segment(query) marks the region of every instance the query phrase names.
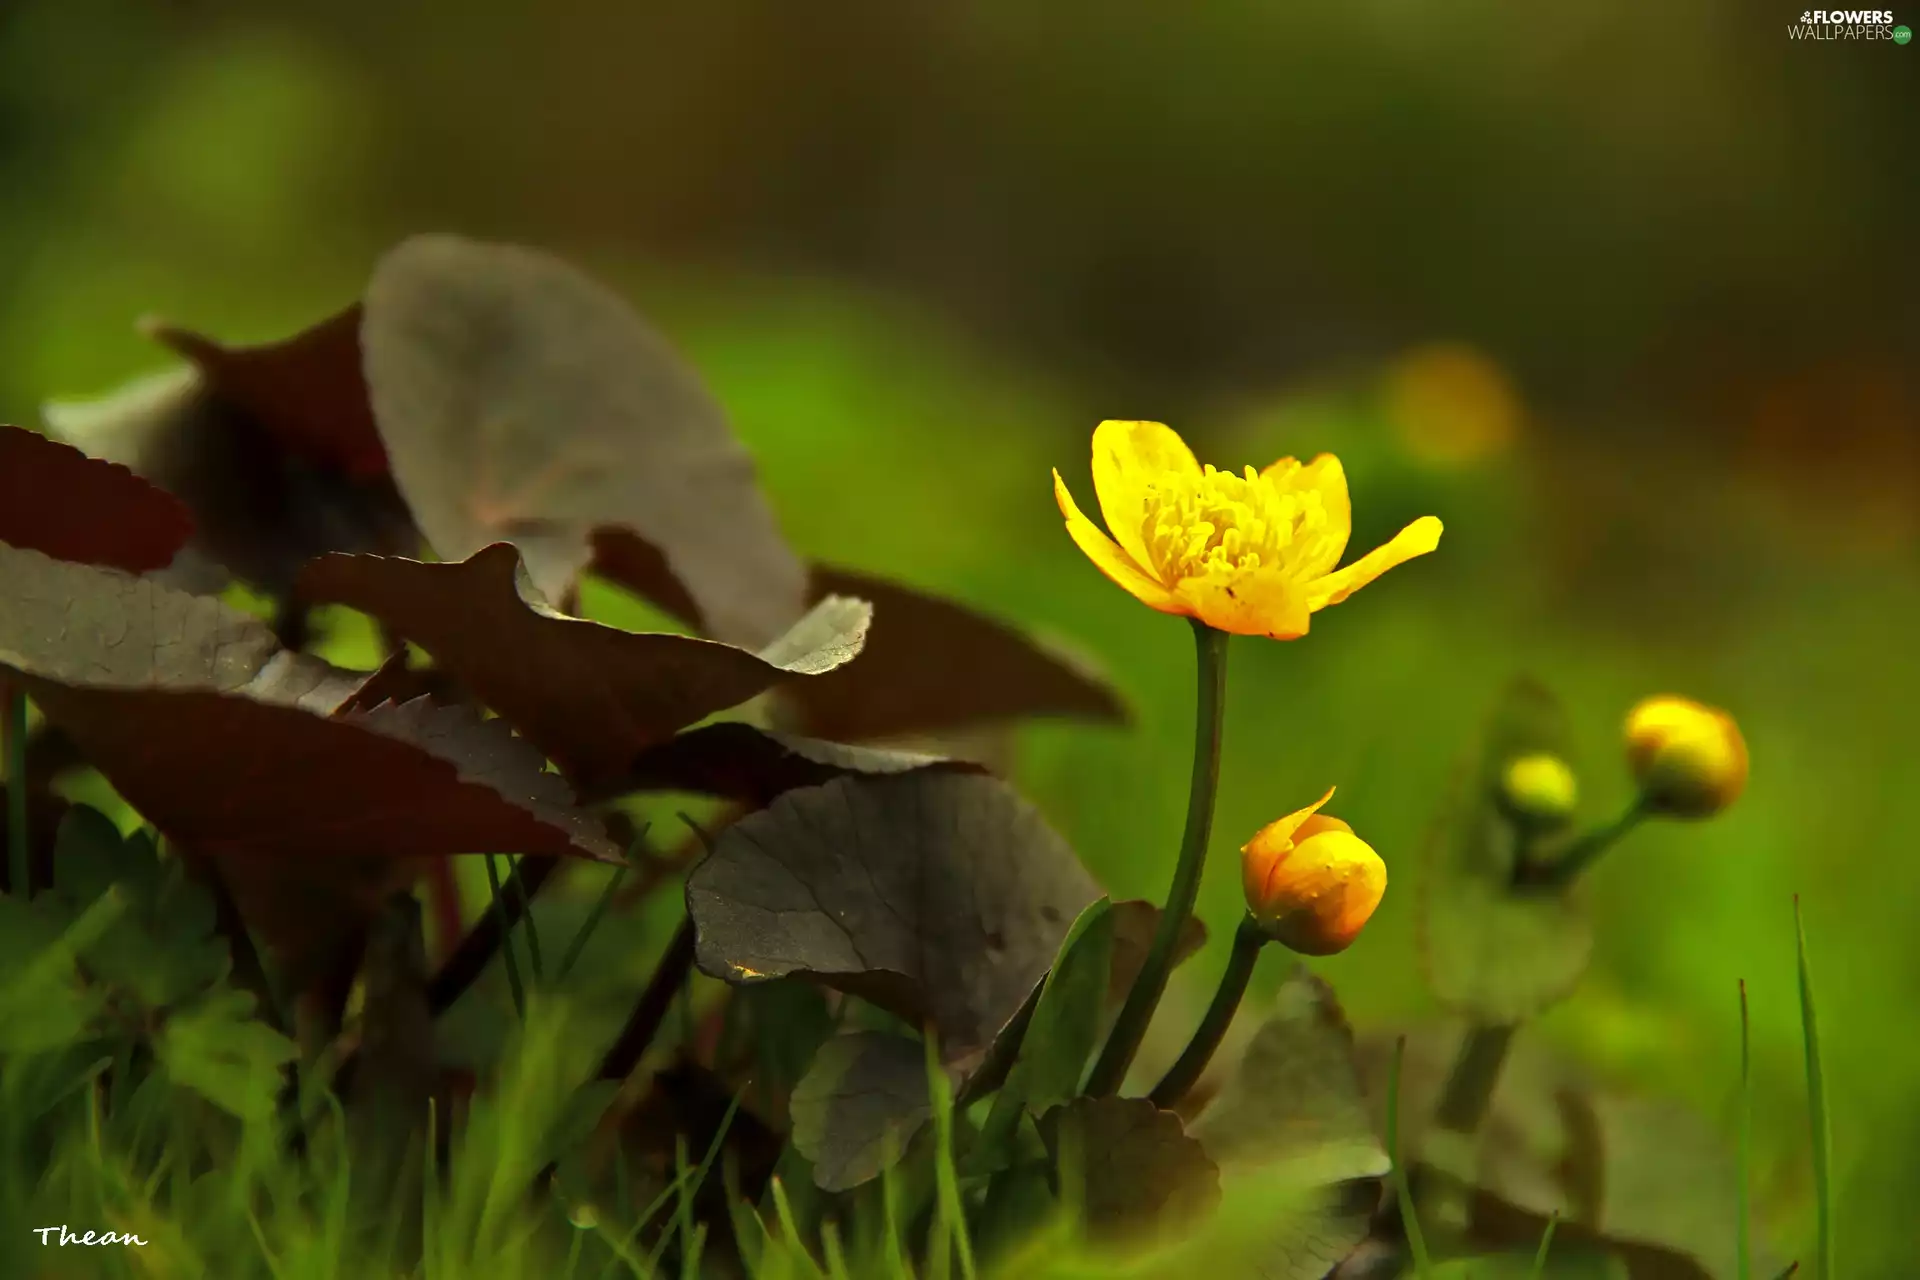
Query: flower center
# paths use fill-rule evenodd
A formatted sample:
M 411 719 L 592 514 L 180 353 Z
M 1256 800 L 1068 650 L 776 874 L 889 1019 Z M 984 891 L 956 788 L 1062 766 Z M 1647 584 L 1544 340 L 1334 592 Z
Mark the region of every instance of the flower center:
M 1143 532 L 1151 567 L 1164 583 L 1187 578 L 1243 574 L 1264 568 L 1288 571 L 1310 560 L 1325 539 L 1328 524 L 1320 493 L 1314 490 L 1280 490 L 1249 465 L 1241 475 L 1219 471 L 1209 464 L 1199 476 L 1168 476 L 1148 490 Z

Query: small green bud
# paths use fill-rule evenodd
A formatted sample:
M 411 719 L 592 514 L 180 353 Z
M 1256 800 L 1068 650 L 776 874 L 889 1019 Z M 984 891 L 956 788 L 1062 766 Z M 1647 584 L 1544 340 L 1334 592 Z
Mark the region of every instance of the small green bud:
M 1578 802 L 1578 783 L 1571 769 L 1563 759 L 1550 753 L 1534 753 L 1513 759 L 1502 772 L 1496 798 L 1503 812 L 1516 824 L 1530 831 L 1542 832 L 1560 829 L 1572 819 Z

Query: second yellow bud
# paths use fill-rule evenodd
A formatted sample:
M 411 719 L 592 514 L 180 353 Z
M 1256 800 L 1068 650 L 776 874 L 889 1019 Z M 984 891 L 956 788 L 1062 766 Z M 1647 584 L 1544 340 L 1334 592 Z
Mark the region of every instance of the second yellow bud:
M 1632 709 L 1624 726 L 1628 761 L 1650 810 L 1681 819 L 1712 816 L 1732 803 L 1744 791 L 1749 767 L 1747 748 L 1737 723 L 1724 711 L 1678 696 L 1662 695 L 1643 700 Z

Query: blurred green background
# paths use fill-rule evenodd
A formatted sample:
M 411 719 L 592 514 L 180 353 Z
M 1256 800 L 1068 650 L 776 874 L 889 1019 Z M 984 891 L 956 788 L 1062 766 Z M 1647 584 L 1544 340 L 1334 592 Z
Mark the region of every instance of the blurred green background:
M 42 399 L 90 394 L 167 363 L 131 326 L 150 311 L 231 340 L 279 338 L 352 300 L 381 249 L 415 230 L 451 230 L 548 246 L 616 282 L 687 350 L 727 403 L 800 550 L 955 594 L 1069 639 L 1106 662 L 1139 710 L 1133 731 L 1037 726 L 1021 736 L 1021 779 L 1119 896 L 1163 895 L 1184 801 L 1192 691 L 1187 630 L 1109 587 L 1063 537 L 1048 488 L 1052 465 L 1089 501 L 1088 434 L 1102 416 L 1166 419 L 1222 466 L 1332 449 L 1348 462 L 1361 550 L 1429 511 L 1447 522 L 1442 549 L 1322 616 L 1300 643 L 1236 643 L 1218 838 L 1202 909 L 1223 940 L 1240 905 L 1232 850 L 1264 822 L 1340 784 L 1334 805 L 1390 862 L 1393 888 L 1362 944 L 1323 965 L 1363 1029 L 1430 1015 L 1413 948 L 1415 858 L 1453 763 L 1501 682 L 1529 670 L 1562 692 L 1585 735 L 1584 790 L 1596 816 L 1624 800 L 1616 726 L 1636 696 L 1670 688 L 1732 708 L 1753 748 L 1750 794 L 1718 822 L 1646 829 L 1593 876 L 1601 955 L 1588 985 L 1539 1029 L 1617 1080 L 1688 1100 L 1729 1127 L 1737 1064 L 1736 980 L 1753 991 L 1761 1192 L 1797 1244 L 1808 1182 L 1790 899 L 1802 894 L 1828 1035 L 1845 1274 L 1910 1275 L 1909 1197 L 1920 1188 L 1920 929 L 1920 756 L 1909 745 L 1920 702 L 1920 321 L 1911 233 L 1920 223 L 1920 172 L 1910 162 L 1920 50 L 1787 41 L 1788 11 L 1729 0 L 1559 5 L 983 3 L 385 3 L 378 0 L 5 0 L 0 7 L 0 419 L 35 422 Z M 1174 998 L 1196 1012 L 1225 956 L 1220 944 L 1182 972 Z

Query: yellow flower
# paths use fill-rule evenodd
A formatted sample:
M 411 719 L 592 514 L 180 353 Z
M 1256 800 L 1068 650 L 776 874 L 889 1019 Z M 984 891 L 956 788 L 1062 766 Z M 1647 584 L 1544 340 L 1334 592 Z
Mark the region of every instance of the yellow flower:
M 1744 790 L 1750 768 L 1747 748 L 1737 723 L 1727 712 L 1672 694 L 1645 699 L 1630 711 L 1625 728 L 1628 761 L 1646 802 L 1654 812 L 1674 817 L 1701 818 L 1711 816 L 1734 802 Z
M 1319 956 L 1337 953 L 1352 943 L 1382 900 L 1388 879 L 1384 861 L 1341 820 L 1318 812 L 1334 795 L 1332 787 L 1318 802 L 1276 821 L 1258 832 L 1242 851 L 1243 884 L 1249 909 L 1271 938 L 1302 954 Z
M 1080 512 L 1056 469 L 1055 497 L 1074 543 L 1112 580 L 1156 611 L 1191 617 L 1219 631 L 1289 640 L 1307 634 L 1310 613 L 1339 602 L 1392 567 L 1436 548 L 1442 529 L 1439 519 L 1423 516 L 1379 549 L 1338 570 L 1351 531 L 1350 500 L 1339 459 L 1326 453 L 1305 464 L 1285 457 L 1259 473 L 1249 465 L 1241 475 L 1202 468 L 1178 434 L 1155 422 L 1104 421 L 1093 436 L 1093 483 L 1111 538 Z
M 1577 779 L 1566 762 L 1556 755 L 1542 752 L 1522 756 L 1511 761 L 1502 772 L 1498 797 L 1500 805 L 1514 822 L 1535 830 L 1551 830 L 1565 824 L 1573 815 L 1578 799 Z

